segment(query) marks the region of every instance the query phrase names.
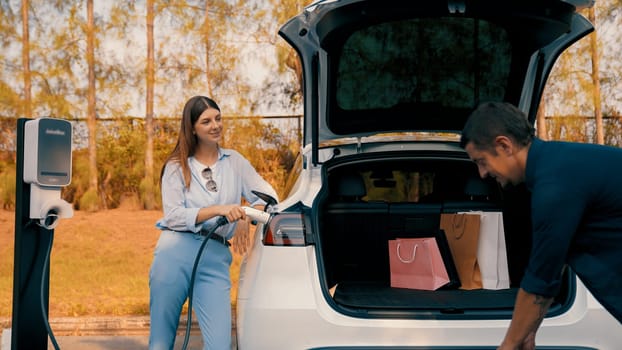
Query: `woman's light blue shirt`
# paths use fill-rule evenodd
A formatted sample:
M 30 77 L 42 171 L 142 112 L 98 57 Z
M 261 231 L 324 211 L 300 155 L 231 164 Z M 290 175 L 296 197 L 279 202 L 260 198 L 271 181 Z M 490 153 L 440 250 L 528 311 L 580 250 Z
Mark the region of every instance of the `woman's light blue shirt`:
M 206 187 L 206 179 L 202 178 L 201 171 L 208 166 L 201 163 L 193 157 L 189 157 L 188 161 L 191 172 L 191 183 L 189 189 L 186 188 L 181 167 L 178 162 L 170 162 L 165 166 L 161 185 L 163 212 L 164 216 L 156 223 L 156 227 L 163 230 L 199 232 L 202 228 L 209 229 L 216 223 L 218 216 L 203 222 L 196 223 L 196 218 L 200 209 L 214 205 L 240 204 L 242 196 L 252 206 L 266 203 L 252 193 L 253 190 L 268 194 L 277 199 L 277 195 L 273 187 L 260 176 L 247 159 L 235 150 L 220 148 L 218 161 L 211 168 L 213 178 L 217 185 L 217 192 L 209 192 Z M 222 226 L 216 233 L 228 239 L 232 237 L 235 229 L 235 223 Z

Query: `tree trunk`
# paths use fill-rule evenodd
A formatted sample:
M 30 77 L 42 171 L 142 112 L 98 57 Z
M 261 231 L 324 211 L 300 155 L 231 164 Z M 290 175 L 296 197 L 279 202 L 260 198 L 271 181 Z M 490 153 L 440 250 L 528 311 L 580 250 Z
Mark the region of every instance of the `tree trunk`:
M 599 72 L 599 63 L 600 61 L 598 51 L 598 46 L 597 33 L 595 30 L 590 36 L 590 50 L 592 66 L 593 97 L 594 110 L 596 134 L 596 142 L 599 144 L 604 144 L 603 119 L 601 101 L 601 94 Z M 590 21 L 596 27 L 596 20 L 594 7 L 590 7 L 588 17 Z
M 537 137 L 543 140 L 548 140 L 548 132 L 546 123 L 545 108 L 545 103 L 543 98 L 541 98 L 538 108 L 537 113 Z
M 88 140 L 89 168 L 89 191 L 99 194 L 98 184 L 96 131 L 96 86 L 94 64 L 95 64 L 94 53 L 95 38 L 94 29 L 93 0 L 87 0 L 87 23 L 86 34 L 87 38 L 86 47 L 86 57 L 88 69 L 87 110 L 87 124 L 89 136 Z M 101 194 L 100 199 L 101 202 Z
M 213 98 L 213 89 L 211 84 L 210 67 L 210 57 L 211 53 L 210 48 L 209 34 L 210 30 L 209 13 L 209 0 L 206 0 L 205 5 L 204 19 L 203 30 L 204 43 L 205 47 L 205 57 L 206 65 L 205 69 L 206 77 L 206 83 L 207 89 L 209 96 Z
M 25 118 L 32 118 L 32 110 L 31 87 L 30 55 L 29 26 L 29 10 L 28 12 L 29 4 L 29 0 L 22 0 L 22 5 L 21 9 L 22 15 L 22 62 L 23 68 L 24 90 L 24 95 L 23 114 Z
M 151 210 L 155 208 L 154 180 L 154 159 L 153 154 L 154 140 L 154 128 L 153 124 L 154 112 L 154 83 L 155 85 L 154 58 L 154 0 L 147 0 L 147 16 L 146 20 L 147 34 L 147 57 L 146 80 L 146 113 L 145 117 L 146 139 L 145 162 L 144 196 L 144 205 L 145 209 Z

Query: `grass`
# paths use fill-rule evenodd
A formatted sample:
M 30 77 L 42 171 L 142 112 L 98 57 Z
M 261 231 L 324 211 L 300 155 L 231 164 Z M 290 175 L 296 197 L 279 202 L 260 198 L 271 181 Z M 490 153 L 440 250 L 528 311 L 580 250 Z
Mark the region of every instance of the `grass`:
M 160 233 L 154 226 L 155 221 L 161 216 L 161 211 L 151 211 L 115 209 L 91 213 L 76 211 L 73 218 L 61 220 L 55 231 L 54 242 L 50 264 L 50 278 L 49 313 L 50 317 L 84 316 L 95 316 L 148 315 L 149 296 L 148 277 L 153 251 Z M 10 317 L 12 310 L 13 280 L 14 211 L 0 211 L 0 317 Z M 241 254 L 235 254 L 231 272 L 233 286 L 231 300 L 235 304 Z

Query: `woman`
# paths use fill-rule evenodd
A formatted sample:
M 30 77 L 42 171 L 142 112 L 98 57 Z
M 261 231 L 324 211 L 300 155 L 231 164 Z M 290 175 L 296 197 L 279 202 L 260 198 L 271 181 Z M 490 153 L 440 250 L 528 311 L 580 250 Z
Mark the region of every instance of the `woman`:
M 202 96 L 195 96 L 188 100 L 184 108 L 177 144 L 165 163 L 161 173 L 162 202 L 164 215 L 155 225 L 162 231 L 156 247 L 150 273 L 150 316 L 151 320 L 149 344 L 150 349 L 173 349 L 182 307 L 188 295 L 190 278 L 197 253 L 205 237 L 201 233 L 213 228 L 219 218 L 224 216 L 229 223 L 217 229 L 203 251 L 196 273 L 193 292 L 193 309 L 198 319 L 205 349 L 216 350 L 229 350 L 231 346 L 231 316 L 230 293 L 231 284 L 229 270 L 232 259 L 228 240 L 232 237 L 237 220 L 245 219 L 246 215 L 240 204 L 242 196 L 253 206 L 261 208 L 265 203 L 250 191 L 256 190 L 278 198 L 273 188 L 262 178 L 245 158 L 234 150 L 221 148 L 218 144 L 222 136 L 223 125 L 219 107 L 212 99 Z

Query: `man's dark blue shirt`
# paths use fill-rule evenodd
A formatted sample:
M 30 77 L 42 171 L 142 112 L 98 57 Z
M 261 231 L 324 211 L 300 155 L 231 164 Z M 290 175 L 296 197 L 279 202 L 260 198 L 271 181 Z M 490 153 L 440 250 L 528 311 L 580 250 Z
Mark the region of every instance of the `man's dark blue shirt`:
M 529 149 L 526 167 L 525 182 L 532 195 L 533 244 L 529 263 L 520 287 L 530 293 L 550 297 L 557 295 L 561 284 L 561 272 L 567 263 L 600 303 L 622 323 L 622 148 L 589 144 L 534 140 Z

